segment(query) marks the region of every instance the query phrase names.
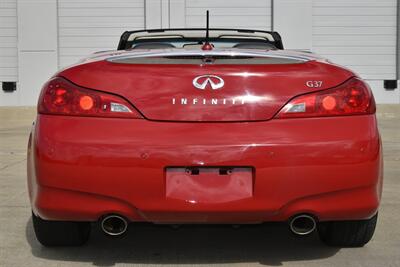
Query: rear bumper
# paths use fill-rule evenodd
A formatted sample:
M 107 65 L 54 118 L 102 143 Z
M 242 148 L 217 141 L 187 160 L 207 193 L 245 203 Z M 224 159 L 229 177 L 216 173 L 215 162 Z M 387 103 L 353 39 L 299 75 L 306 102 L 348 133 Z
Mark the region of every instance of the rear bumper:
M 239 123 L 180 123 L 125 119 L 84 118 L 60 116 L 38 115 L 28 148 L 28 182 L 31 201 L 34 212 L 44 219 L 57 220 L 95 221 L 105 214 L 112 213 L 120 214 L 133 221 L 147 221 L 163 223 L 189 223 L 193 222 L 216 223 L 246 223 L 268 221 L 283 221 L 297 213 L 312 213 L 321 221 L 359 219 L 369 218 L 376 213 L 381 196 L 382 178 L 381 145 L 374 115 L 328 118 L 272 120 L 265 122 Z M 165 168 L 172 166 L 250 166 L 254 168 L 252 196 L 234 201 L 207 203 L 194 202 L 189 199 L 175 199 L 167 197 Z

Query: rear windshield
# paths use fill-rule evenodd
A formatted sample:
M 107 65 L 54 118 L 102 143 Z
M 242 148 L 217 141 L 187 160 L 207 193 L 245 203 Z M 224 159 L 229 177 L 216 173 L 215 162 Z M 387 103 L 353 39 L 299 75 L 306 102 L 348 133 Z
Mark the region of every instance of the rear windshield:
M 154 49 L 175 48 L 196 49 L 204 44 L 204 38 L 150 38 L 146 39 L 140 39 L 128 42 L 128 46 L 131 49 Z M 259 38 L 211 38 L 210 43 L 216 48 L 234 48 L 268 50 L 277 50 L 274 44 L 265 39 Z

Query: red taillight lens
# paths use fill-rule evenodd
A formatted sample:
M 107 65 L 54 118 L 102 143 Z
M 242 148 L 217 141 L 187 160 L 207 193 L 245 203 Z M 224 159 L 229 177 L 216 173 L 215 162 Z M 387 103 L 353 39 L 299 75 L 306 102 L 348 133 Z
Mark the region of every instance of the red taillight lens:
M 134 108 L 127 101 L 120 97 L 114 95 L 79 87 L 65 79 L 60 77 L 57 77 L 52 79 L 45 84 L 39 97 L 38 112 L 44 114 L 55 114 L 79 116 L 115 117 L 122 118 L 142 118 L 138 111 Z
M 370 114 L 375 113 L 376 108 L 374 99 L 370 89 L 363 81 L 357 78 L 352 78 L 341 85 L 334 88 L 307 94 L 296 97 L 284 106 L 276 116 L 276 118 L 287 118 L 310 117 L 335 116 L 365 114 Z

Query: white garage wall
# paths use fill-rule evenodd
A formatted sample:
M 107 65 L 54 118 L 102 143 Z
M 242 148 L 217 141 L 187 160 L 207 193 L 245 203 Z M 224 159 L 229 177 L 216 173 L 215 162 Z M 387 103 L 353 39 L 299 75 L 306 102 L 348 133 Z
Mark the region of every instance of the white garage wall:
M 271 0 L 232 0 L 228 1 L 224 0 L 186 0 L 185 5 L 185 27 L 205 27 L 205 18 L 206 10 L 210 10 L 210 27 L 216 28 L 218 27 L 245 28 L 267 30 L 271 30 Z
M 327 57 L 336 63 L 346 66 L 359 73 L 363 78 L 371 80 L 396 79 L 396 29 L 397 19 L 396 14 L 397 0 L 313 0 L 312 48 L 313 51 Z
M 18 72 L 17 65 L 18 67 L 17 50 L 17 0 L 1 0 L 0 3 L 0 81 L 18 81 Z
M 127 30 L 143 29 L 145 25 L 144 10 L 144 0 L 116 0 L 112 1 L 108 0 L 58 0 L 58 22 L 59 66 L 62 67 L 69 65 L 89 54 L 98 51 L 116 49 L 120 35 Z
M 17 81 L 17 92 L 5 93 L 0 90 L 0 105 L 31 105 L 35 104 L 41 84 L 59 68 L 71 64 L 93 52 L 104 50 L 115 49 L 122 31 L 147 28 L 205 27 L 205 10 L 211 10 L 210 27 L 231 27 L 276 30 L 282 33 L 284 45 L 291 49 L 309 49 L 322 55 L 339 64 L 345 65 L 356 71 L 370 83 L 378 103 L 400 103 L 400 90 L 384 90 L 383 79 L 396 79 L 396 42 L 398 38 L 396 16 L 397 0 L 112 0 L 0 0 L 0 81 Z

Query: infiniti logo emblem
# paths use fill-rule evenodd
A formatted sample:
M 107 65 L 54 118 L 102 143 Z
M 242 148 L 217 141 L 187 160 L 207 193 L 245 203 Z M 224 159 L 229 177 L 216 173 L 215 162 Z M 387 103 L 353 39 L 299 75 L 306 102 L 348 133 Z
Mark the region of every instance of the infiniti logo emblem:
M 224 85 L 224 80 L 221 78 L 217 76 L 213 75 L 201 75 L 203 76 L 199 76 L 194 79 L 193 80 L 193 86 L 197 88 L 198 89 L 204 90 L 208 87 L 207 86 L 211 87 L 211 89 L 216 90 L 222 88 Z

